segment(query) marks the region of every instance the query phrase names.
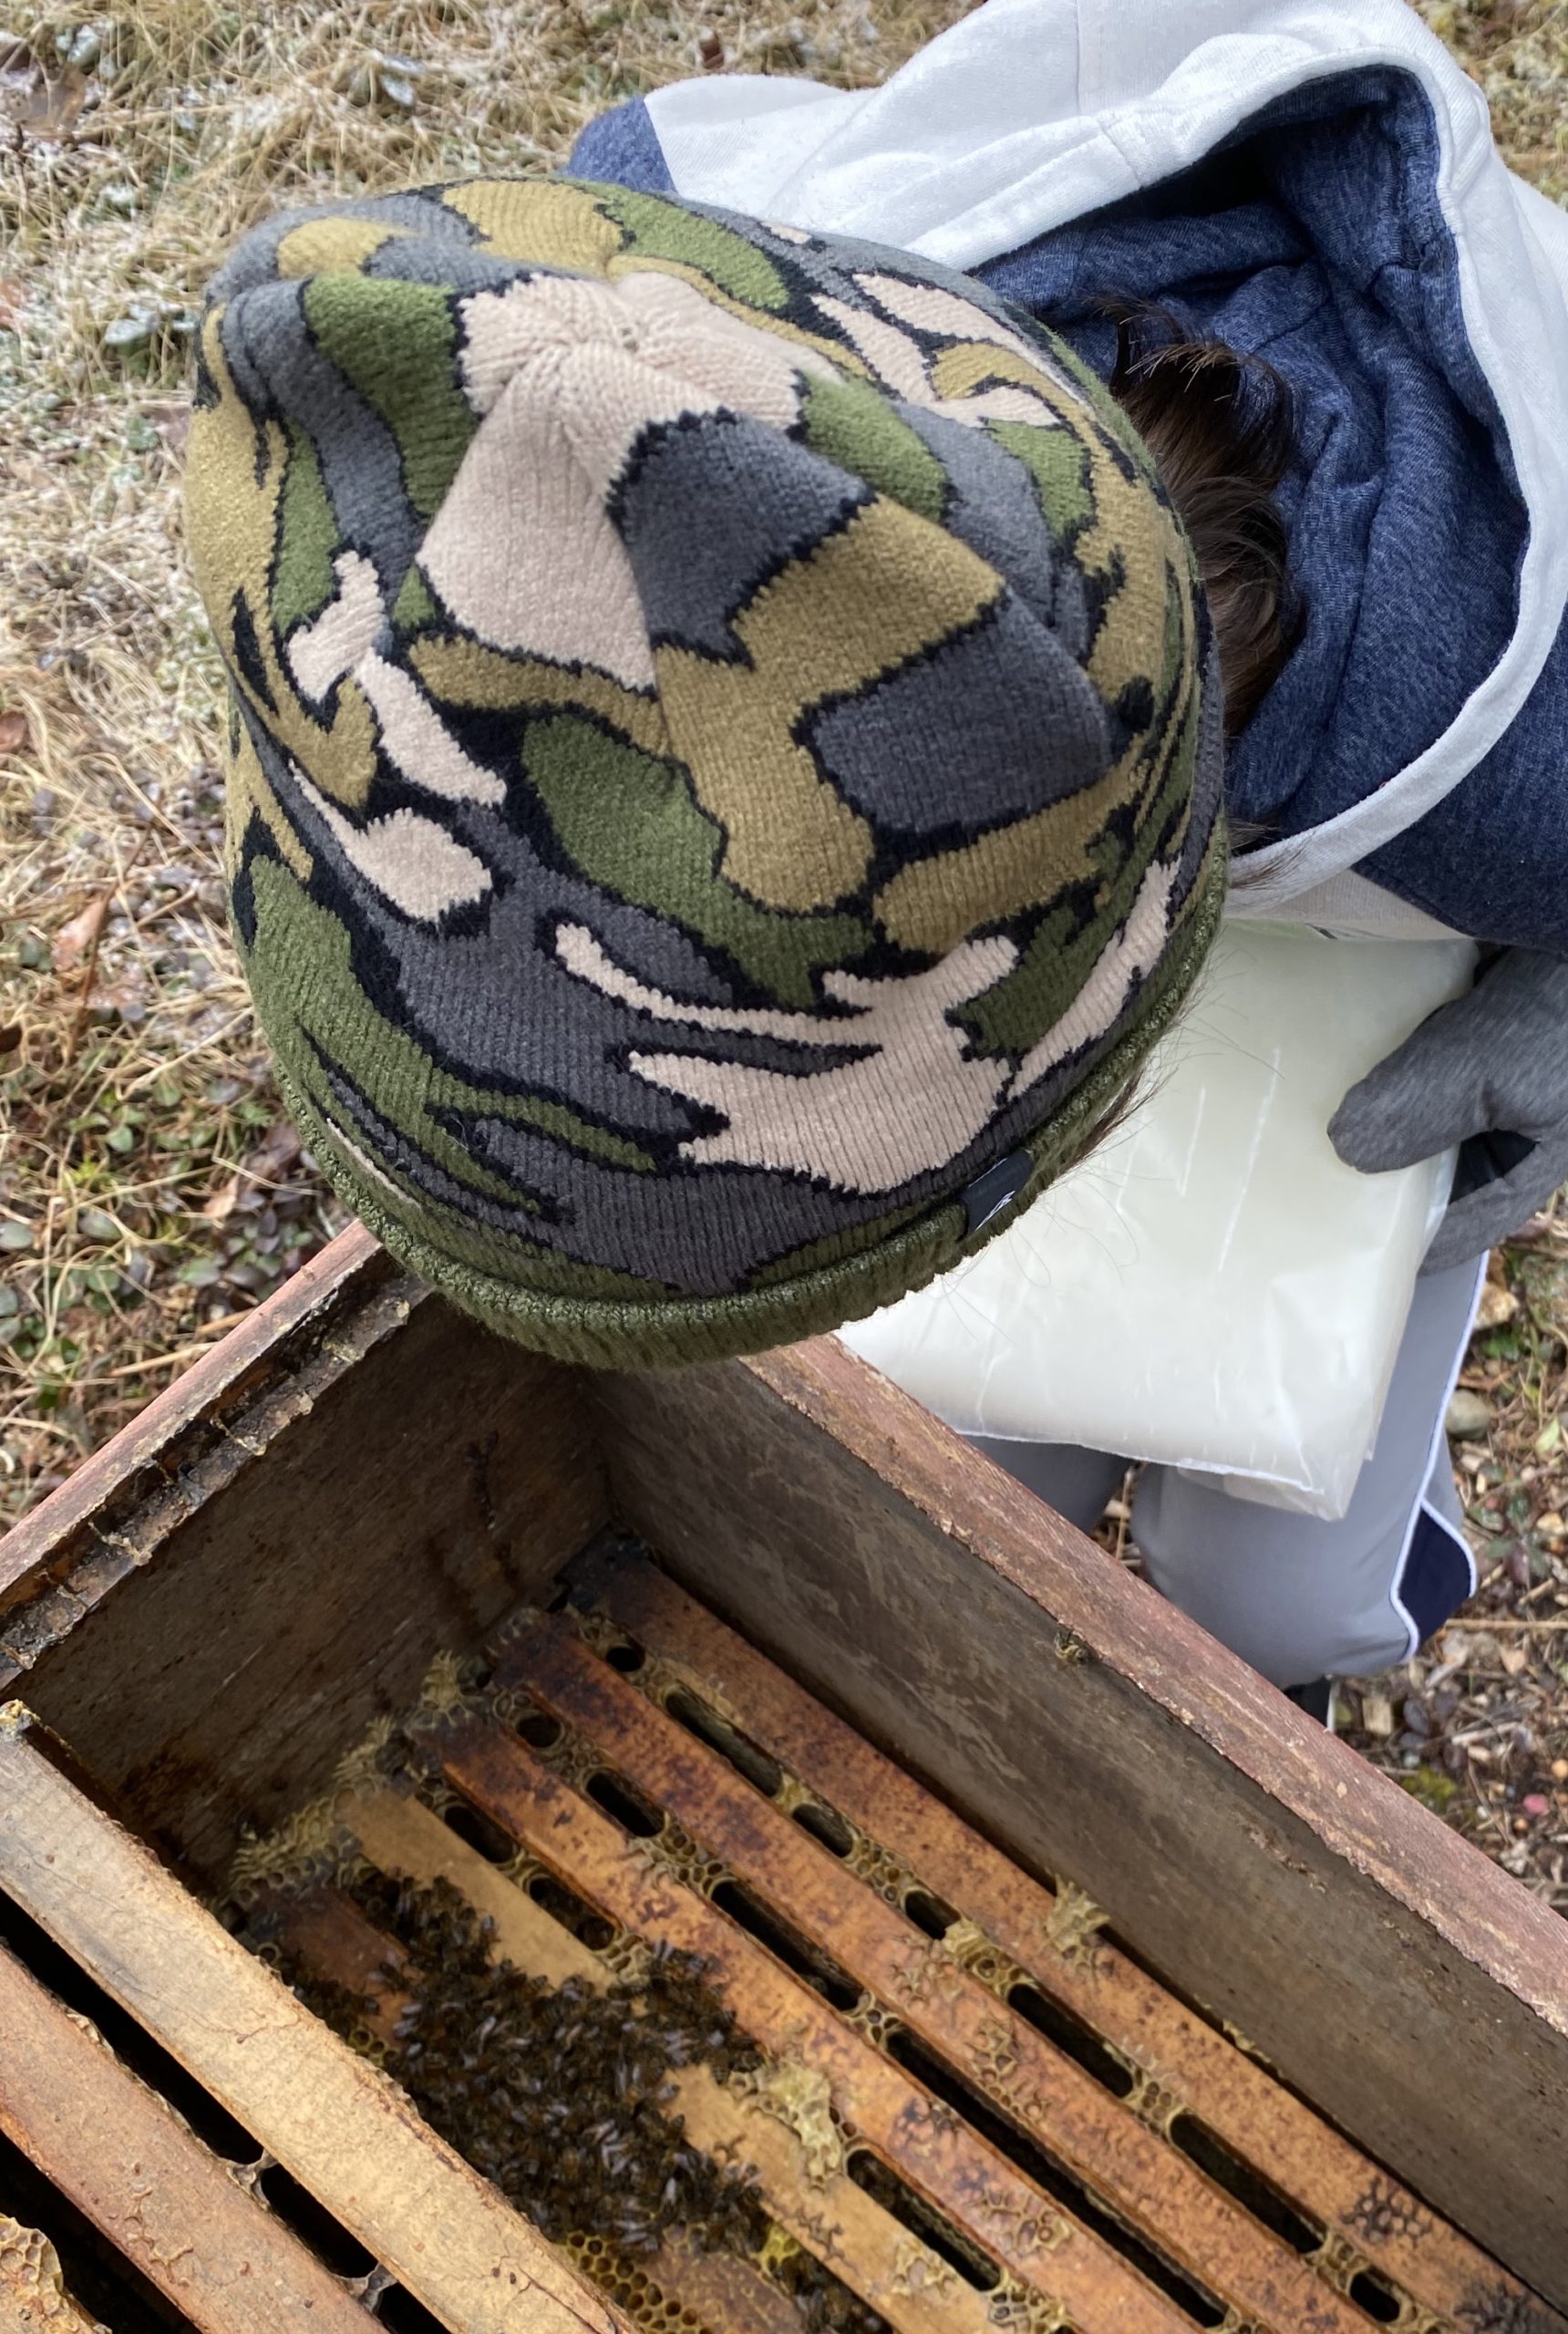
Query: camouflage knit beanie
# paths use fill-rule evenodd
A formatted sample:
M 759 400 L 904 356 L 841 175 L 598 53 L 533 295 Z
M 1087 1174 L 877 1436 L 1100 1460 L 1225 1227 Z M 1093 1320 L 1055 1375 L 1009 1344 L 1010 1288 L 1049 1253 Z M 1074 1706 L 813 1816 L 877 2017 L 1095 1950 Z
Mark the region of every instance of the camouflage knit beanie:
M 482 179 L 281 217 L 249 236 L 214 283 L 201 333 L 187 511 L 197 578 L 232 681 L 229 859 L 233 928 L 292 1111 L 335 1189 L 400 1258 L 493 1327 L 569 1359 L 647 1367 L 758 1348 L 841 1323 L 926 1282 L 1001 1227 L 1080 1151 L 1190 987 L 1212 934 L 1223 883 L 1221 709 L 1209 621 L 1189 546 L 1140 439 L 1098 383 L 1057 338 L 965 277 L 902 254 L 581 181 Z

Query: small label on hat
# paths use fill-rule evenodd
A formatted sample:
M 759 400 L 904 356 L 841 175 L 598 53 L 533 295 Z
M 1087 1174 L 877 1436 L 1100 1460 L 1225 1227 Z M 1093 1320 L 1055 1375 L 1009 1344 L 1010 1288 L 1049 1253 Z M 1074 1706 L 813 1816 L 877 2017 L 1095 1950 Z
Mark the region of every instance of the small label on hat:
M 968 1234 L 974 1235 L 1016 1199 L 1027 1183 L 1036 1164 L 1030 1152 L 1021 1149 L 1000 1161 L 975 1179 L 961 1195 L 966 1212 Z

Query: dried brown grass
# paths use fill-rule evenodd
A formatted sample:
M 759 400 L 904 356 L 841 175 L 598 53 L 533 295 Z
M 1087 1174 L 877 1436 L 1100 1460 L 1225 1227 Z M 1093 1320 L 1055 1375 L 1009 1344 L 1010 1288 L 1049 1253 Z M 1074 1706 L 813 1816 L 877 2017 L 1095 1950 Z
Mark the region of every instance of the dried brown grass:
M 203 282 L 239 231 L 283 200 L 562 160 L 577 128 L 608 104 L 673 77 L 728 64 L 869 84 L 965 10 L 965 0 L 803 0 L 785 17 L 730 0 L 700 13 L 677 0 L 325 0 L 249 10 L 208 0 L 124 0 L 112 13 L 21 0 L 0 23 L 33 56 L 0 59 L 0 1514 L 18 1514 L 329 1234 L 334 1208 L 283 1121 L 222 926 L 214 753 L 221 681 L 180 551 L 179 477 L 189 331 Z M 1563 1399 L 1568 1246 L 1559 1216 L 1497 1262 L 1498 1286 L 1518 1304 L 1478 1339 L 1470 1374 L 1490 1406 L 1490 1430 L 1459 1452 L 1486 1576 L 1480 1599 L 1425 1661 L 1342 1699 L 1353 1738 L 1554 1903 L 1568 1896 L 1568 1455 L 1552 1431 Z M 1568 0 L 1424 0 L 1424 14 L 1483 84 L 1504 150 L 1556 199 L 1568 192 Z
M 730 63 L 869 84 L 964 10 L 952 0 L 806 0 L 786 19 L 742 6 L 498 5 L 459 0 L 228 9 L 210 0 L 132 0 L 114 12 L 22 6 L 2 26 L 26 47 L 0 84 L 0 409 L 6 461 L 0 519 L 0 1035 L 9 1035 L 0 1132 L 0 1513 L 17 1514 L 330 1233 L 334 1205 L 287 1136 L 223 928 L 214 769 L 222 680 L 180 551 L 179 493 L 189 333 L 203 284 L 238 232 L 283 201 L 562 160 L 577 129 L 606 106 L 665 79 Z M 105 912 L 97 949 L 73 951 L 69 929 L 98 906 Z

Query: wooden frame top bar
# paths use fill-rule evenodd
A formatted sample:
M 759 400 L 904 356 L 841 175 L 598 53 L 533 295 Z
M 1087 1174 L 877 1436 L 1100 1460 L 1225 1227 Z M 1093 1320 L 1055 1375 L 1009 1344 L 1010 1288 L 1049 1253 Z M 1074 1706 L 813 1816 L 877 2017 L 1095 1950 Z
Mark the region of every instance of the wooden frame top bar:
M 91 1563 L 88 1575 L 74 1578 L 57 1623 L 60 1633 L 153 1552 L 184 1519 L 257 1457 L 287 1423 L 308 1411 L 323 1384 L 341 1375 L 383 1337 L 399 1329 L 428 1294 L 356 1224 L 302 1268 L 71 1474 L 65 1483 L 0 1539 L 0 1691 L 29 1665 L 17 1647 L 6 1658 L 6 1613 Z M 46 1643 L 55 1631 L 35 1624 L 26 1644 Z
M 344 2285 L 202 2145 L 160 2098 L 117 2061 L 106 2045 L 69 2013 L 4 1948 L 0 1952 L 0 2128 L 69 2200 L 203 2334 L 365 2334 L 365 2313 Z
M 357 1228 L 302 1271 L 0 1544 L 0 1698 L 17 1684 L 138 1823 L 211 1883 L 225 1869 L 242 1822 L 275 1823 L 318 1792 L 377 1709 L 402 1706 L 437 1649 L 467 1650 L 614 1517 L 641 1534 L 676 1579 L 1028 1869 L 1070 1879 L 1108 1911 L 1114 1932 L 1174 1986 L 1241 2030 L 1326 2114 L 1561 2309 L 1568 2310 L 1568 1926 L 932 1417 L 830 1338 L 746 1361 L 643 1377 L 565 1370 L 486 1336 L 405 1277 Z
M 1027 1868 L 1069 1878 L 1109 1913 L 1111 1929 L 1171 1984 L 1230 2023 L 1366 2150 L 1557 2307 L 1568 2311 L 1568 1925 L 1197 1627 L 834 1339 L 820 1339 L 739 1364 L 598 1383 L 613 1504 L 683 1585 Z M 1477 2144 L 1487 2129 L 1509 2133 L 1500 2151 Z
M 256 1958 L 224 1931 L 147 1850 L 87 1802 L 30 1741 L 27 1715 L 14 1704 L 0 1712 L 0 1885 L 190 2072 L 453 2334 L 632 2334 L 624 2321 L 500 2195 L 420 2120 L 404 2093 L 339 2040 Z M 239 2325 L 216 2321 L 213 2334 L 240 2334 Z
M 1084 1560 L 1091 1544 L 996 1466 L 970 1451 L 952 1430 L 832 1338 L 820 1338 L 743 1365 L 783 1403 L 862 1461 L 934 1525 L 1047 1609 L 1068 1636 L 1059 1669 L 1109 1668 L 1311 1831 L 1328 1854 L 1358 1871 L 1568 2040 L 1568 1924 L 1358 1755 L 1303 1714 L 1259 1674 L 1117 1564 Z M 1287 1843 L 1266 1834 L 1252 1843 L 1271 1861 L 1289 1869 Z

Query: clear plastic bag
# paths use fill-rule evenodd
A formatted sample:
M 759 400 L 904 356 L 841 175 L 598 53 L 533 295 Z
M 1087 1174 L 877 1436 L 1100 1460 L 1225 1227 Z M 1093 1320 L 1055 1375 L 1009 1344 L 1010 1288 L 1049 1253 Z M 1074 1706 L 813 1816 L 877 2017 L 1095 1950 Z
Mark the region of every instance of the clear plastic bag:
M 1075 1443 L 1222 1477 L 1235 1494 L 1329 1517 L 1343 1515 L 1377 1428 L 1419 1263 L 1452 1182 L 1453 1156 L 1370 1177 L 1339 1162 L 1326 1130 L 1344 1093 L 1435 1008 L 1470 986 L 1476 953 L 1469 941 L 1336 939 L 1300 927 L 1227 922 L 1191 1005 L 1158 1050 L 1126 1123 L 977 1255 L 919 1293 L 841 1332 L 850 1346 L 959 1430 L 1003 1439 Z

